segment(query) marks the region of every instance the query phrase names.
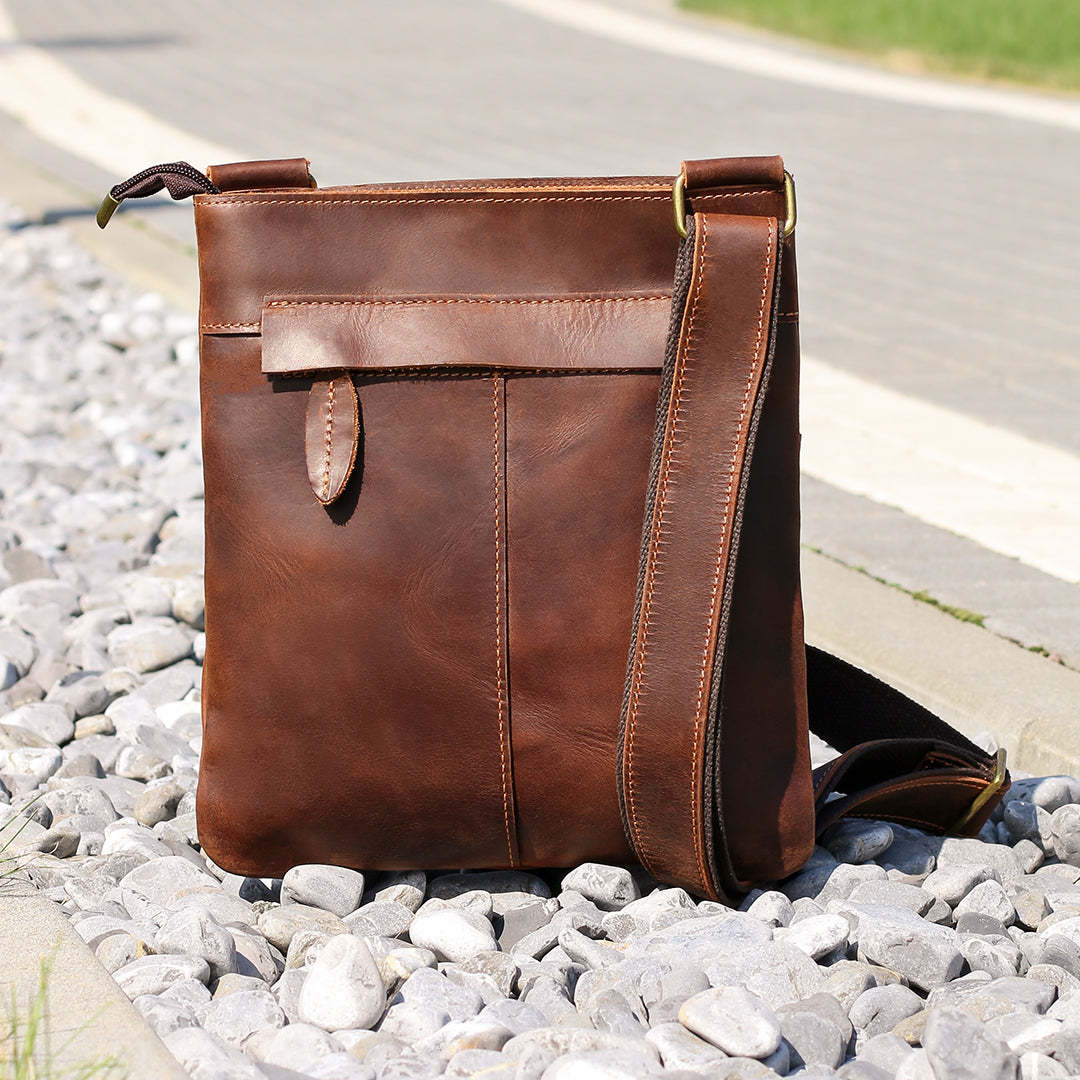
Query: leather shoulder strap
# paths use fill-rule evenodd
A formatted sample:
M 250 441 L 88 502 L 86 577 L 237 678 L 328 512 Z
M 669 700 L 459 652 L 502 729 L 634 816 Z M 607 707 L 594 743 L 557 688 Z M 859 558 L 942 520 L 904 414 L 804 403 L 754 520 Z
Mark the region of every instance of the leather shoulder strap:
M 677 283 L 675 309 L 662 385 L 640 569 L 635 638 L 629 665 L 620 738 L 621 797 L 628 836 L 641 862 L 659 879 L 677 883 L 700 895 L 722 896 L 712 841 L 713 815 L 705 805 L 707 760 L 717 742 L 714 679 L 722 668 L 723 626 L 730 603 L 739 510 L 749 464 L 748 450 L 766 382 L 779 260 L 778 220 L 772 218 L 695 213 L 693 237 L 682 246 Z
M 719 694 L 743 504 L 757 423 L 769 378 L 779 282 L 780 228 L 776 219 L 696 213 L 676 271 L 671 329 L 661 388 L 640 565 L 635 623 L 620 730 L 620 796 L 628 838 L 639 859 L 656 877 L 718 900 L 737 889 L 743 876 L 731 865 L 715 783 L 721 744 Z M 1009 786 L 1004 766 L 915 702 L 863 672 L 812 647 L 806 651 L 810 726 L 842 755 L 814 773 L 817 835 L 845 815 L 892 819 L 931 831 L 976 833 Z

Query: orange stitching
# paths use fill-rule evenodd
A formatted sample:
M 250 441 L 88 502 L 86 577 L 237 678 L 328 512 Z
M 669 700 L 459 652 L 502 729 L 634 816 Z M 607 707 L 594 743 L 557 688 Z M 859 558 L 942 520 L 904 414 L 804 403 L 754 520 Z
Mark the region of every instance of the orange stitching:
M 667 189 L 655 193 L 631 195 L 613 195 L 589 194 L 558 196 L 541 196 L 469 198 L 454 197 L 446 198 L 414 198 L 407 195 L 397 195 L 383 198 L 375 197 L 311 198 L 299 197 L 287 199 L 250 196 L 217 197 L 203 203 L 210 208 L 223 206 L 294 205 L 337 206 L 354 204 L 367 205 L 391 205 L 401 203 L 494 203 L 569 202 L 597 202 L 666 200 L 671 197 Z M 700 202 L 717 199 L 743 198 L 777 193 L 774 188 L 754 191 L 722 193 L 692 196 Z M 430 193 L 435 194 L 439 189 L 431 189 Z M 543 190 L 530 188 L 525 190 Z
M 262 205 L 321 206 L 366 205 L 393 205 L 403 203 L 419 204 L 436 203 L 517 203 L 550 202 L 621 201 L 640 201 L 666 199 L 670 197 L 666 192 L 644 195 L 591 195 L 569 196 L 533 196 L 517 198 L 490 197 L 477 199 L 456 197 L 446 198 L 413 198 L 403 195 L 384 198 L 372 197 L 348 197 L 336 199 L 295 198 L 289 199 L 272 198 L 234 197 L 212 201 L 209 206 L 235 205 L 258 206 Z
M 324 503 L 329 495 L 329 491 L 331 475 L 332 433 L 334 398 L 334 380 L 330 380 L 328 391 L 328 408 L 325 426 L 325 449 L 324 474 L 322 489 Z
M 375 299 L 329 300 L 276 300 L 268 302 L 267 307 L 285 310 L 306 307 L 343 306 L 410 306 L 433 305 L 523 305 L 630 303 L 665 301 L 672 299 L 670 293 L 646 296 L 538 298 L 537 299 L 445 298 Z M 232 325 L 249 325 L 245 324 L 227 324 Z
M 720 528 L 720 543 L 710 599 L 710 608 L 703 649 L 701 673 L 699 680 L 698 697 L 695 709 L 694 746 L 691 780 L 691 810 L 694 826 L 695 849 L 703 883 L 707 883 L 701 853 L 697 846 L 698 840 L 696 786 L 695 782 L 698 759 L 699 734 L 703 721 L 703 705 L 708 672 L 708 660 L 725 553 L 728 549 L 727 523 L 731 504 L 739 447 L 742 442 L 748 406 L 760 357 L 765 309 L 768 297 L 768 280 L 772 262 L 773 228 L 770 220 L 768 239 L 756 337 L 752 362 L 741 406 L 735 441 L 731 453 L 731 461 Z M 703 249 L 707 235 L 707 218 L 702 216 Z
M 501 554 L 500 527 L 501 491 L 499 461 L 499 378 L 497 374 L 493 377 L 493 404 L 494 424 L 493 435 L 494 457 L 495 565 L 496 631 L 496 661 L 499 737 L 504 818 L 509 859 L 512 868 L 515 864 L 509 819 L 509 805 L 506 751 L 503 713 L 504 703 L 501 657 L 502 649 L 501 622 L 501 575 L 500 558 Z
M 208 332 L 216 330 L 224 330 L 233 329 L 251 331 L 257 331 L 261 328 L 259 323 L 215 323 L 211 324 L 205 324 L 200 327 L 203 332 Z
M 633 750 L 640 699 L 641 686 L 644 676 L 652 598 L 656 579 L 659 573 L 658 564 L 675 439 L 685 376 L 685 365 L 693 330 L 703 280 L 704 244 L 698 255 L 696 270 L 698 278 L 688 317 L 685 343 L 678 353 L 679 372 L 675 386 L 674 405 L 669 435 L 665 440 L 663 455 L 664 471 L 658 491 L 655 518 L 655 537 L 651 546 L 641 621 L 641 645 L 637 655 L 631 693 L 632 704 L 627 741 L 627 787 L 630 812 L 630 823 L 636 846 L 646 864 L 652 860 L 645 849 L 637 819 L 635 795 Z

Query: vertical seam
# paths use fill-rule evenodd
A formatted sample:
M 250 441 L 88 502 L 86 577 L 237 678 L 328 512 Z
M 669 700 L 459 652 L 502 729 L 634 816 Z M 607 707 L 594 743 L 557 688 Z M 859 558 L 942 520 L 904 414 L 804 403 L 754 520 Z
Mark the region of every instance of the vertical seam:
M 504 683 L 502 663 L 502 616 L 500 512 L 501 508 L 501 482 L 499 462 L 499 374 L 493 375 L 493 410 L 494 510 L 496 627 L 496 663 L 500 761 L 503 801 L 504 823 L 509 860 L 512 868 L 515 863 L 510 827 L 506 743 L 504 716 Z
M 699 753 L 699 736 L 704 717 L 705 692 L 708 674 L 710 646 L 714 641 L 713 629 L 725 554 L 729 551 L 727 527 L 738 460 L 738 449 L 743 440 L 748 408 L 756 373 L 759 368 L 765 308 L 768 297 L 768 282 L 772 261 L 774 226 L 770 218 L 767 247 L 753 356 L 741 406 L 734 444 L 732 450 L 720 529 L 720 542 L 710 599 L 709 618 L 704 639 L 694 726 L 694 752 L 690 784 L 691 790 L 691 812 L 694 822 L 694 838 L 698 865 L 706 882 L 700 849 L 698 849 L 697 790 L 696 778 Z M 707 230 L 704 217 L 702 222 L 703 236 Z
M 703 271 L 707 236 L 703 219 L 702 226 L 702 243 L 696 265 L 697 281 L 691 304 L 684 347 L 678 350 L 679 373 L 675 385 L 674 404 L 669 432 L 665 443 L 664 468 L 657 500 L 655 535 L 650 544 L 648 574 L 641 624 L 641 643 L 636 660 L 631 696 L 632 704 L 627 736 L 627 788 L 631 827 L 638 852 L 646 864 L 652 861 L 641 837 L 635 799 L 634 762 L 634 742 L 647 649 L 652 600 L 657 573 L 675 441 L 686 374 L 686 363 L 689 353 L 704 275 Z
M 328 394 L 328 407 L 325 425 L 325 451 L 322 490 L 322 498 L 325 502 L 329 496 L 331 473 L 332 439 L 333 412 L 334 406 L 334 388 L 335 380 L 331 379 L 329 383 Z

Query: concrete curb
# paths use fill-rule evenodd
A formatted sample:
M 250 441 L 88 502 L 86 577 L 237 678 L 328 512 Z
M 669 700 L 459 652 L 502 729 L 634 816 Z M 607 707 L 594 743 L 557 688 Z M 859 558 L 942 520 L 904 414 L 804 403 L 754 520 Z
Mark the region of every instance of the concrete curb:
M 104 1080 L 188 1080 L 188 1075 L 144 1021 L 55 903 L 41 896 L 0 894 L 0 941 L 5 943 L 0 953 L 0 992 L 6 1021 L 13 991 L 20 1019 L 24 1020 L 41 984 L 42 962 L 48 962 L 46 1019 L 36 1045 L 45 1048 L 51 1068 L 47 1075 L 63 1075 L 94 1063 L 113 1061 L 117 1064 L 94 1074 Z M 0 1028 L 0 1060 L 7 1060 L 10 1049 Z
M 1064 773 L 1080 776 L 1080 674 L 969 623 L 964 622 L 824 556 L 804 550 L 802 564 L 807 640 L 866 670 L 908 694 L 967 735 L 988 731 L 1007 749 L 1011 766 L 1033 774 Z

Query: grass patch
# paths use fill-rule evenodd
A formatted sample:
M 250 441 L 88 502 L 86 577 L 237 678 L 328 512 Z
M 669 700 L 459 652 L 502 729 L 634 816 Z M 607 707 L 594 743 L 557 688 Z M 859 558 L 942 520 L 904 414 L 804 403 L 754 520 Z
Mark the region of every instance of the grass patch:
M 679 0 L 680 7 L 712 14 L 825 45 L 866 54 L 898 69 L 949 73 L 989 80 L 1003 80 L 1069 91 L 1080 91 L 1080 3 L 1075 0 Z
M 959 607 L 942 603 L 932 596 L 924 589 L 910 594 L 914 599 L 937 608 L 942 611 L 963 622 L 971 623 L 980 627 L 984 626 L 985 616 L 981 614 Z

